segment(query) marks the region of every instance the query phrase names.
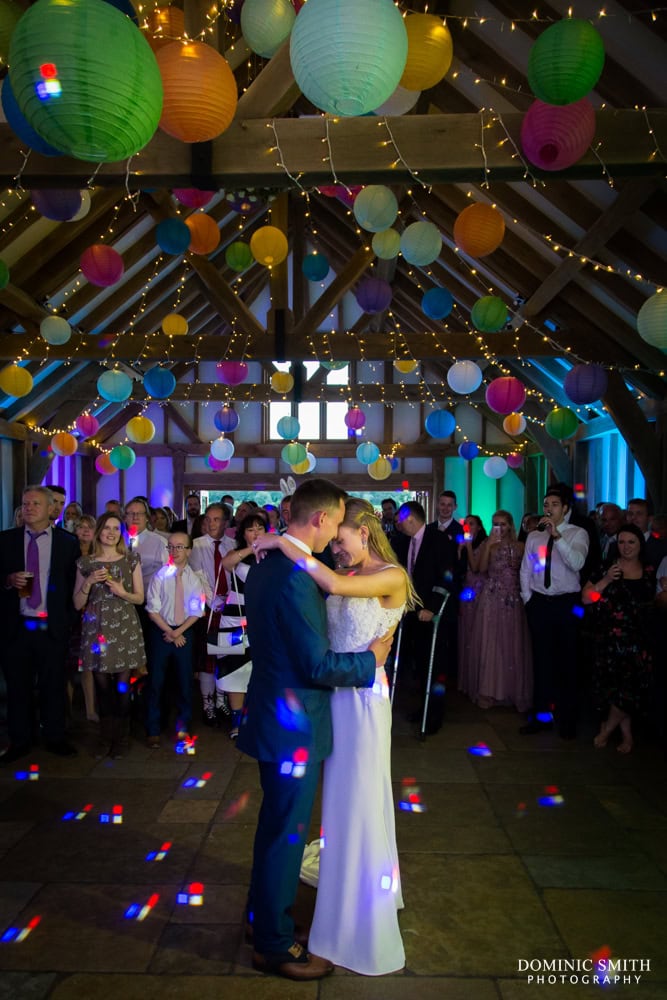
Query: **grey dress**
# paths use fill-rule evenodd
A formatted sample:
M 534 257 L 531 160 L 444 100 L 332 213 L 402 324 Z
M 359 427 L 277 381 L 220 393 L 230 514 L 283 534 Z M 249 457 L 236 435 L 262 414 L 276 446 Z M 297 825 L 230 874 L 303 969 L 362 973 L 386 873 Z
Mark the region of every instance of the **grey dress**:
M 128 670 L 143 671 L 146 658 L 142 633 L 136 607 L 111 593 L 104 583 L 95 583 L 91 585 L 90 595 L 82 613 L 80 669 L 111 673 L 117 673 Z M 106 561 L 90 556 L 81 557 L 77 562 L 77 567 L 85 578 L 98 569 L 105 567 L 113 577 L 120 578 L 127 592 L 133 592 L 132 580 L 133 570 L 140 561 L 139 553 L 131 552 L 116 561 Z

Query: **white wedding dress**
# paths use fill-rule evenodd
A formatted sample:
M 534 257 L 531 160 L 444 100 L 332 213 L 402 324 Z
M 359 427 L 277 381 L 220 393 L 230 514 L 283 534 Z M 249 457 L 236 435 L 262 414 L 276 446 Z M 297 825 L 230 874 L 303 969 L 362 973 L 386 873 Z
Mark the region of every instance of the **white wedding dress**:
M 397 853 L 390 759 L 391 739 L 391 708 L 385 670 L 378 669 L 374 688 L 336 688 L 331 699 L 334 749 L 324 765 L 322 821 L 318 891 L 308 950 L 346 968 L 365 975 L 380 975 L 398 971 L 406 964 L 396 911 L 403 906 Z M 326 599 L 330 645 L 335 651 L 361 651 L 399 621 L 405 608 L 384 609 L 377 598 L 350 598 L 333 595 Z

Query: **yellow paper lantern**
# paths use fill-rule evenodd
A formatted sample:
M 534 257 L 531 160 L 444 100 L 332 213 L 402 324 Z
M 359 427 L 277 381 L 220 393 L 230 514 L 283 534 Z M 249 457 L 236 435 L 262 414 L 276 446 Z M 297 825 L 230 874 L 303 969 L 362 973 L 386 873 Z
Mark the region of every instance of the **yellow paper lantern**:
M 387 479 L 391 475 L 392 469 L 390 461 L 385 456 L 380 456 L 375 462 L 371 463 L 367 466 L 368 473 L 371 478 L 375 480 L 382 480 Z
M 71 456 L 77 451 L 78 443 L 76 438 L 71 434 L 67 432 L 58 432 L 51 438 L 51 448 L 58 456 Z
M 419 362 L 411 359 L 407 360 L 394 360 L 394 368 L 402 374 L 409 374 L 417 368 Z
M 271 385 L 274 391 L 284 394 L 290 392 L 294 385 L 294 377 L 288 372 L 284 372 L 276 371 L 271 377 Z
M 185 336 L 188 332 L 189 327 L 186 318 L 177 313 L 170 313 L 163 318 L 162 325 L 162 329 L 165 334 L 169 336 Z
M 431 14 L 415 13 L 407 16 L 404 21 L 408 39 L 408 53 L 405 67 L 399 86 L 411 91 L 422 91 L 435 86 L 446 74 L 450 67 L 453 56 L 453 44 L 449 30 L 439 17 Z
M 256 230 L 250 241 L 250 249 L 256 261 L 268 267 L 276 266 L 286 259 L 288 252 L 288 242 L 284 233 L 279 229 L 273 226 L 265 226 Z
M 156 429 L 154 424 L 149 418 L 139 415 L 129 420 L 126 426 L 126 433 L 129 440 L 135 443 L 147 443 L 151 441 L 155 435 Z
M 161 48 L 183 37 L 185 33 L 185 26 L 184 11 L 174 6 L 168 6 L 149 11 L 146 16 L 146 26 L 144 32 L 146 39 L 155 53 Z
M 189 248 L 190 252 L 200 255 L 206 255 L 215 250 L 220 241 L 221 235 L 215 220 L 206 213 L 197 213 L 187 218 L 185 222 L 191 233 L 191 239 Z
M 483 203 L 476 203 L 469 206 L 460 213 L 454 223 L 454 237 L 457 247 L 471 257 L 483 257 L 493 252 L 503 241 L 505 230 L 505 224 L 502 214 L 493 206 Z
M 308 473 L 310 470 L 310 462 L 307 456 L 302 462 L 296 464 L 291 466 L 291 469 L 294 474 L 300 475 Z
M 19 398 L 29 394 L 33 387 L 33 379 L 30 372 L 18 365 L 14 364 L 7 367 L 0 372 L 0 389 L 9 396 Z
M 526 421 L 523 415 L 518 412 L 507 414 L 503 421 L 503 429 L 505 433 L 511 436 L 517 436 L 523 433 L 526 428 Z
M 228 128 L 234 117 L 238 101 L 236 80 L 226 59 L 210 45 L 196 41 L 186 44 L 176 41 L 157 50 L 156 57 L 162 80 L 164 95 L 163 105 L 159 125 L 162 130 L 182 141 L 189 143 L 213 140 Z

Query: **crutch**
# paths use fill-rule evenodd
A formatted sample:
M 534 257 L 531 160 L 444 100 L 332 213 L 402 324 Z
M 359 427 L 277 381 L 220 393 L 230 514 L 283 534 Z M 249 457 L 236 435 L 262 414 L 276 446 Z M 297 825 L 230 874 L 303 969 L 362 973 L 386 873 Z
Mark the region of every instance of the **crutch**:
M 394 698 L 398 673 L 403 626 L 404 618 L 402 618 L 398 626 L 392 671 L 392 676 L 390 696 L 390 705 L 393 710 Z
M 433 587 L 433 592 L 442 595 L 442 602 L 438 612 L 434 616 L 432 620 L 433 627 L 426 688 L 419 739 L 423 742 L 426 737 L 426 722 L 430 696 L 433 667 L 438 629 L 442 614 L 450 595 L 448 591 L 444 588 L 438 587 Z

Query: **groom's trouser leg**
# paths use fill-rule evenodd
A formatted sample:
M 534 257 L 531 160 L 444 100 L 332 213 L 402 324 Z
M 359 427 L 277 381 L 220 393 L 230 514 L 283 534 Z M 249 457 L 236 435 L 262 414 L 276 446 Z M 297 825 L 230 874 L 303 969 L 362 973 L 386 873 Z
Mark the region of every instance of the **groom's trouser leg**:
M 269 955 L 284 952 L 294 943 L 294 923 L 290 912 L 296 895 L 303 852 L 309 826 L 320 770 L 320 763 L 308 764 L 305 773 L 300 779 L 280 773 L 281 763 L 259 762 L 260 778 L 263 794 L 254 845 L 253 866 L 249 897 L 249 909 L 252 913 L 254 948 L 262 954 Z

